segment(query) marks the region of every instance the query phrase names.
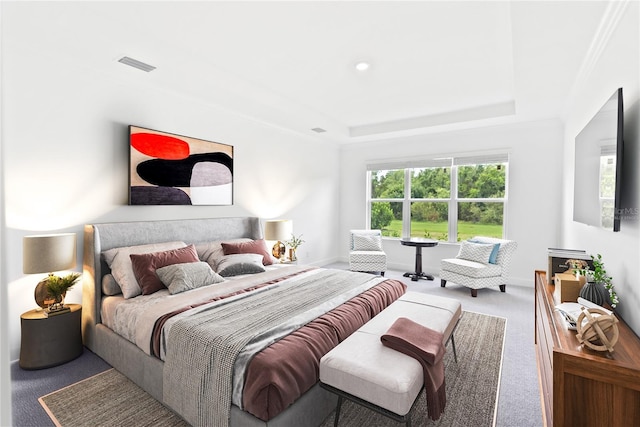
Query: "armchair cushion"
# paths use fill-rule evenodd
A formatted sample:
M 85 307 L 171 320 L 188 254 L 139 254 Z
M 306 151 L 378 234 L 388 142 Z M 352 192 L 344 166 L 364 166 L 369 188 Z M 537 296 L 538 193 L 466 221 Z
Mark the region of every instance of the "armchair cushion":
M 441 263 L 442 269 L 447 271 L 454 272 L 458 274 L 475 278 L 484 278 L 497 276 L 501 276 L 502 271 L 502 267 L 494 264 L 485 264 L 458 258 L 452 259 L 443 259 Z

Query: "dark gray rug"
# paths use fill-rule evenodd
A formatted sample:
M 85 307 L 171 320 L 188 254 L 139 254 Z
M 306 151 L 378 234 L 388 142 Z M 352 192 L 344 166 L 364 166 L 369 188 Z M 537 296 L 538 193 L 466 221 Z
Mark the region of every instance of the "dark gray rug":
M 428 420 L 426 400 L 423 394 L 419 396 L 413 417 L 413 426 L 462 426 L 487 427 L 495 425 L 495 412 L 499 387 L 506 319 L 470 312 L 465 312 L 455 332 L 455 339 L 459 363 L 454 362 L 453 353 L 449 344 L 445 358 L 447 404 L 443 416 L 437 421 Z M 184 421 L 113 368 L 104 372 L 42 397 L 38 399 L 56 425 L 64 427 L 79 426 L 146 426 L 161 427 L 188 426 Z M 395 427 L 399 424 L 370 410 L 346 401 L 341 408 L 340 427 Z M 333 425 L 332 413 L 321 427 L 329 427 Z
M 412 426 L 469 427 L 487 427 L 494 426 L 499 388 L 506 323 L 506 319 L 472 312 L 465 312 L 454 334 L 459 362 L 455 362 L 450 343 L 445 356 L 446 408 L 439 420 L 433 421 L 428 418 L 425 392 L 420 395 L 412 417 Z M 395 421 L 349 401 L 345 401 L 341 409 L 339 426 L 396 427 L 402 425 Z M 334 413 L 324 423 L 322 427 L 333 427 Z

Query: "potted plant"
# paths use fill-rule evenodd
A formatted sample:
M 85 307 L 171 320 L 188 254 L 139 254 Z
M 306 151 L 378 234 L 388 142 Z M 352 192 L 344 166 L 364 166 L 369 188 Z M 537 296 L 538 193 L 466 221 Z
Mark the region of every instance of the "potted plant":
M 297 237 L 292 233 L 291 238 L 290 240 L 286 241 L 286 243 L 289 247 L 289 255 L 290 261 L 294 261 L 297 259 L 296 256 L 296 251 L 299 246 L 303 243 L 304 243 L 304 240 L 302 240 L 302 233 L 301 235 Z
M 596 255 L 591 255 L 593 263 L 593 271 L 588 267 L 575 270 L 579 273 L 583 275 L 587 278 L 587 282 L 580 292 L 580 296 L 601 306 L 607 299 L 612 307 L 615 308 L 619 302 L 619 301 L 612 282 L 612 277 L 607 274 L 601 254 Z M 595 293 L 601 293 L 600 288 L 604 289 L 607 292 L 604 292 L 602 298 L 595 296 Z
M 53 303 L 49 308 L 50 311 L 55 311 L 63 308 L 63 301 L 67 291 L 69 289 L 75 284 L 81 275 L 80 273 L 70 273 L 67 275 L 62 277 L 51 274 L 46 278 L 46 288 L 49 295 L 53 302 Z

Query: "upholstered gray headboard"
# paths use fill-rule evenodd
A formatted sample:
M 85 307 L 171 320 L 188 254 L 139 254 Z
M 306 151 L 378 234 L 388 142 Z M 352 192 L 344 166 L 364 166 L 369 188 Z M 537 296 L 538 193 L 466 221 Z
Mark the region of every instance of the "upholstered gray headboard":
M 82 331 L 84 344 L 93 351 L 93 343 L 95 326 L 101 322 L 100 315 L 102 292 L 102 277 L 110 271 L 101 256 L 102 252 L 112 248 L 171 241 L 182 241 L 188 244 L 245 237 L 255 239 L 264 238 L 260 219 L 255 217 L 234 217 L 228 218 L 194 219 L 111 223 L 85 225 L 84 232 L 83 281 Z

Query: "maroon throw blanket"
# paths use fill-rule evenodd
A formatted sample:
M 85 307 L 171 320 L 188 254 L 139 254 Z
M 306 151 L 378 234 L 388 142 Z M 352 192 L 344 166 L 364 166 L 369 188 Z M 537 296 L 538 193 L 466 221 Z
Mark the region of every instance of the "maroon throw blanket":
M 433 420 L 439 419 L 444 410 L 446 404 L 445 381 L 445 375 L 443 358 L 445 351 L 443 343 L 443 334 L 439 332 L 423 326 L 407 318 L 398 318 L 381 338 L 382 344 L 388 347 L 408 355 L 418 360 L 423 367 L 425 388 L 429 417 Z

